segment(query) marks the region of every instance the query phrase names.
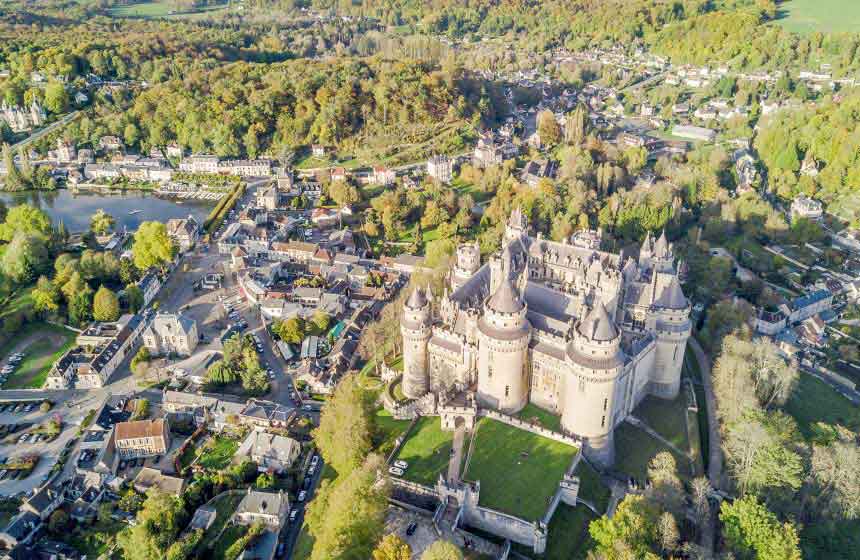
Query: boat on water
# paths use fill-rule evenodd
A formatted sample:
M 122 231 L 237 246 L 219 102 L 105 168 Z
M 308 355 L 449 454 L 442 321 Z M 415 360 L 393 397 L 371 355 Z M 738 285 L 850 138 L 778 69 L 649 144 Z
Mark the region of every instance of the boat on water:
M 129 215 L 135 215 L 141 212 L 142 210 L 137 209 L 128 212 Z

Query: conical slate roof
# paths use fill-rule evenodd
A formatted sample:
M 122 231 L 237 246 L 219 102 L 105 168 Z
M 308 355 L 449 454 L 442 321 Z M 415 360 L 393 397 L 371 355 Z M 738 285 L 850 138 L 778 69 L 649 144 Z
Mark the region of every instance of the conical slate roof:
M 409 308 L 414 309 L 419 309 L 425 306 L 427 302 L 427 300 L 423 291 L 420 287 L 416 287 L 410 296 L 406 304 Z
M 657 257 L 661 257 L 665 256 L 668 251 L 668 243 L 664 229 L 661 235 L 656 242 L 654 246 L 654 253 Z
M 524 306 L 516 290 L 511 283 L 509 278 L 505 277 L 496 291 L 491 297 L 488 303 L 488 307 L 494 311 L 504 313 L 515 313 L 521 311 Z
M 611 319 L 602 301 L 598 302 L 591 310 L 587 316 L 582 321 L 579 326 L 579 332 L 584 336 L 593 341 L 609 341 L 614 339 L 618 336 L 618 332 Z
M 688 302 L 678 281 L 677 276 L 673 275 L 669 284 L 662 292 L 656 304 L 660 307 L 678 310 L 688 308 Z

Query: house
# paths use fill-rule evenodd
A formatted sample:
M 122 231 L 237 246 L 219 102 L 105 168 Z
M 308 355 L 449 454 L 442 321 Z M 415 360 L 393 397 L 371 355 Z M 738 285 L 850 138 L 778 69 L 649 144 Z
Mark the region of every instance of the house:
M 247 401 L 239 413 L 239 420 L 243 423 L 247 425 L 263 428 L 285 428 L 292 418 L 295 413 L 295 409 L 288 406 L 270 401 L 254 399 L 252 398 Z
M 344 167 L 337 167 L 331 170 L 331 182 L 345 182 L 347 179 L 347 173 Z
M 216 520 L 217 514 L 215 507 L 208 504 L 204 504 L 196 509 L 189 526 L 189 530 L 198 530 L 206 531 L 214 522 Z
M 155 271 L 151 269 L 137 282 L 137 286 L 141 291 L 143 295 L 144 307 L 147 307 L 153 300 L 159 291 L 161 286 L 161 282 Z
M 329 151 L 329 150 L 325 145 L 314 144 L 311 149 L 313 157 L 322 158 L 326 157 Z
M 270 252 L 270 257 L 282 260 L 296 262 L 305 263 L 309 262 L 317 250 L 318 246 L 312 243 L 291 241 L 287 243 L 281 242 L 273 242 Z
M 135 490 L 143 494 L 154 488 L 160 492 L 177 496 L 181 495 L 186 486 L 186 480 L 182 477 L 169 476 L 156 469 L 149 467 L 143 467 L 138 473 L 133 482 L 133 486 Z
M 427 174 L 435 180 L 444 183 L 449 183 L 453 177 L 453 161 L 448 157 L 440 155 L 436 155 L 427 160 Z
M 819 313 L 829 310 L 832 307 L 833 295 L 828 289 L 817 290 L 794 299 L 788 304 L 784 304 L 780 306 L 780 310 L 787 316 L 788 323 L 792 324 L 800 322 Z
M 147 420 L 121 422 L 116 424 L 114 428 L 114 444 L 119 457 L 124 460 L 161 455 L 165 454 L 170 449 L 170 437 L 168 420 L 163 419 Z
M 37 531 L 42 525 L 42 520 L 36 515 L 28 511 L 21 511 L 13 517 L 7 525 L 0 533 L 0 547 L 4 548 L 11 551 L 21 545 L 25 545 L 30 542 Z
M 116 152 L 124 150 L 124 144 L 118 137 L 114 136 L 104 136 L 99 139 L 98 148 L 101 152 Z
M 330 209 L 317 207 L 311 212 L 311 221 L 319 227 L 328 227 L 339 223 L 340 215 L 339 213 Z
M 484 168 L 493 165 L 500 165 L 504 161 L 516 157 L 518 150 L 516 146 L 507 138 L 503 136 L 494 134 L 493 132 L 487 132 L 480 135 L 473 153 L 473 164 L 477 167 Z
M 554 176 L 555 170 L 555 165 L 553 160 L 533 160 L 528 162 L 524 167 L 520 176 L 520 180 L 532 188 L 536 188 L 542 179 L 550 179 Z
M 237 560 L 274 560 L 278 545 L 278 535 L 276 531 L 267 529 L 255 538 L 253 542 L 249 543 L 239 556 Z
M 61 138 L 57 138 L 56 161 L 60 163 L 70 163 L 77 160 L 77 152 L 75 144 L 73 142 L 67 141 Z
M 166 222 L 167 235 L 176 242 L 179 248 L 180 252 L 185 252 L 194 247 L 199 237 L 200 225 L 191 214 L 186 218 L 181 219 L 177 218 L 171 219 Z
M 289 512 L 288 496 L 281 491 L 277 493 L 251 490 L 250 486 L 241 501 L 234 515 L 234 522 L 243 525 L 251 525 L 257 522 L 261 522 L 267 526 L 278 529 L 282 527 Z
M 177 142 L 172 142 L 166 146 L 166 156 L 171 159 L 181 159 L 183 156 L 183 151 L 181 146 Z
M 793 221 L 800 218 L 816 221 L 820 220 L 823 216 L 823 207 L 821 202 L 801 194 L 794 198 L 791 207 L 791 217 Z
M 218 173 L 218 168 L 219 160 L 218 156 L 205 154 L 195 154 L 183 159 L 179 164 L 179 170 L 188 173 Z
M 301 453 L 301 443 L 291 438 L 256 430 L 251 430 L 238 449 L 235 455 L 236 458 L 247 459 L 256 462 L 260 471 L 267 471 L 282 472 L 292 466 Z
M 377 185 L 386 186 L 393 184 L 395 181 L 396 175 L 394 171 L 386 167 L 377 165 L 373 167 L 373 172 L 371 178 L 371 182 Z
M 196 320 L 177 314 L 159 313 L 155 317 L 143 335 L 143 343 L 153 354 L 158 355 L 176 354 L 182 356 L 188 356 L 193 352 L 199 342 Z
M 36 515 L 43 521 L 49 518 L 52 513 L 63 503 L 64 499 L 61 489 L 54 486 L 52 482 L 39 487 L 34 494 L 21 505 L 20 511 L 30 512 Z
M 279 189 L 274 185 L 268 185 L 270 186 L 258 188 L 256 199 L 256 205 L 260 208 L 268 210 L 277 210 L 279 203 Z

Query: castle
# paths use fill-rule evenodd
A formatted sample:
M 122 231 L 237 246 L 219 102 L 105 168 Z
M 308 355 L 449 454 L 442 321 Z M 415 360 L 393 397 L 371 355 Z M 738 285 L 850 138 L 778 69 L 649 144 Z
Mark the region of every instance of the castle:
M 43 108 L 34 100 L 29 107 L 21 108 L 17 106 L 10 106 L 4 100 L 0 106 L 0 120 L 5 121 L 13 132 L 21 132 L 30 130 L 41 126 L 45 123 L 47 116 Z
M 678 394 L 686 343 L 691 331 L 690 305 L 680 286 L 673 250 L 664 233 L 655 241 L 648 234 L 636 258 L 602 252 L 598 233 L 581 232 L 565 244 L 531 236 L 524 215 L 516 209 L 507 223 L 501 250 L 481 266 L 478 244 L 460 245 L 447 287 L 437 303 L 430 288 L 413 290 L 405 304 L 401 324 L 403 343 L 403 395 L 418 399 L 429 393 L 440 395 L 464 391 L 474 393 L 480 406 L 514 415 L 530 402 L 561 417 L 561 430 L 584 441 L 584 451 L 594 460 L 609 466 L 614 460 L 613 431 L 648 393 L 669 400 Z

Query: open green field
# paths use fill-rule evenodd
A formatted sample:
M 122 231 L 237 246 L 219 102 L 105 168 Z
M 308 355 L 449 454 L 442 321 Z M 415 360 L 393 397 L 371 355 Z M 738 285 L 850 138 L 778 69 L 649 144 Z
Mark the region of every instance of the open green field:
M 425 485 L 435 485 L 439 475 L 447 472 L 453 440 L 453 432 L 446 432 L 441 429 L 441 420 L 437 417 L 426 417 L 420 419 L 404 445 L 403 445 L 396 458 L 410 463 L 404 475 L 406 479 Z
M 207 441 L 199 460 L 198 464 L 207 469 L 214 470 L 221 470 L 229 465 L 233 456 L 238 448 L 238 443 L 236 440 L 222 436 L 215 436 L 214 438 Z
M 801 372 L 798 383 L 784 408 L 785 412 L 796 419 L 801 434 L 809 440 L 815 434 L 814 427 L 817 422 L 823 422 L 829 424 L 840 424 L 854 431 L 860 431 L 860 408 L 856 407 L 849 401 L 824 382 L 810 375 Z
M 46 323 L 30 323 L 25 326 L 19 334 L 6 343 L 0 351 L 0 356 L 4 364 L 8 355 L 14 351 L 23 352 L 25 356 L 16 369 L 9 376 L 7 382 L 3 385 L 3 389 L 39 388 L 43 385 L 52 366 L 67 350 L 74 346 L 76 337 L 75 333 L 64 328 Z
M 199 546 L 200 551 L 215 546 L 215 540 L 221 531 L 226 525 L 244 495 L 240 492 L 235 493 L 223 494 L 213 499 L 212 505 L 215 509 L 216 513 L 216 518 L 213 524 L 207 529 Z
M 689 443 L 686 428 L 686 411 L 687 407 L 685 391 L 681 391 L 675 399 L 671 401 L 665 400 L 649 395 L 644 398 L 634 411 L 634 415 L 646 422 L 652 429 L 665 438 L 681 450 L 689 450 Z
M 481 505 L 529 520 L 539 519 L 546 511 L 550 499 L 577 452 L 575 448 L 487 418 L 480 420 L 476 428 L 473 454 L 464 478 L 481 482 L 480 499 Z
M 122 18 L 139 18 L 143 19 L 164 18 L 178 19 L 187 18 L 201 17 L 214 14 L 227 9 L 228 5 L 224 4 L 204 7 L 187 11 L 182 8 L 177 7 L 177 3 L 170 0 L 155 0 L 114 6 L 109 10 L 109 14 L 113 17 Z
M 679 478 L 689 481 L 690 477 L 689 461 L 686 457 L 679 455 L 644 431 L 624 421 L 614 431 L 616 455 L 615 465 L 614 469 L 634 478 L 642 485 L 647 479 L 647 469 L 650 461 L 658 452 L 669 451 L 675 456 Z
M 854 0 L 789 0 L 779 5 L 777 22 L 786 30 L 798 33 L 829 32 L 860 32 L 860 4 Z
M 530 402 L 515 416 L 522 420 L 533 424 L 537 424 L 542 427 L 550 430 L 560 432 L 560 417 L 540 408 Z
M 594 546 L 588 530 L 589 523 L 596 518 L 593 512 L 583 505 L 572 507 L 562 503 L 558 507 L 549 525 L 548 542 L 546 552 L 537 558 L 549 560 L 577 560 L 586 558 L 589 550 Z
M 373 447 L 379 453 L 386 455 L 394 448 L 396 438 L 402 434 L 410 424 L 410 420 L 398 420 L 392 417 L 390 413 L 384 409 L 380 409 L 376 414 L 374 420 Z

